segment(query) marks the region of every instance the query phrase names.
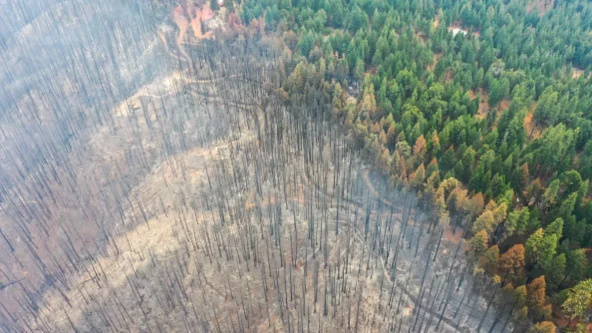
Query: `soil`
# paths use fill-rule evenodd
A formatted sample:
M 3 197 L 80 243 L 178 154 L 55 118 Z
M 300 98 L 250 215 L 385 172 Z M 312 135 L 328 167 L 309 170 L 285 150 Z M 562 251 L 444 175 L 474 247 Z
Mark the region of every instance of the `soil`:
M 449 31 L 453 33 L 453 35 L 455 35 L 459 33 L 466 35 L 469 33 L 469 30 L 464 28 L 462 22 L 460 21 L 456 21 L 458 22 L 453 22 L 448 28 Z M 474 30 L 471 31 L 472 34 L 478 37 L 481 35 L 480 31 L 474 29 Z
M 539 138 L 542 134 L 544 132 L 544 128 L 541 128 L 535 124 L 533 120 L 535 106 L 532 111 L 528 113 L 526 117 L 525 116 L 524 125 L 525 131 L 527 136 L 530 137 L 530 140 L 535 140 Z
M 441 54 L 439 53 L 437 53 L 433 55 L 433 64 L 427 67 L 427 70 L 431 72 L 433 72 L 441 56 Z
M 584 70 L 574 67 L 572 69 L 572 78 L 575 79 L 579 79 L 585 72 Z M 592 73 L 590 73 L 589 76 L 589 78 L 592 78 Z
M 195 6 L 192 0 L 186 0 L 185 4 L 177 6 L 172 13 L 172 19 L 178 30 L 178 35 L 176 39 L 176 45 L 178 50 L 187 61 L 192 64 L 191 58 L 185 49 L 185 44 L 192 45 L 199 45 L 199 41 L 207 39 L 215 39 L 214 32 L 212 31 L 204 31 L 204 27 L 208 21 L 216 18 L 216 13 L 212 10 L 211 10 L 209 1 L 206 1 L 204 5 Z M 191 27 L 192 34 L 188 37 L 187 33 L 189 29 Z

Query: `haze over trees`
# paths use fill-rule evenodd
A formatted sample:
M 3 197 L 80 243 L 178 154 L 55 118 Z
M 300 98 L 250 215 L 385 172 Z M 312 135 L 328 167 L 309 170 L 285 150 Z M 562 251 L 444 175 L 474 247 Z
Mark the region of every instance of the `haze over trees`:
M 580 333 L 590 329 L 592 217 L 589 183 L 592 173 L 592 6 L 585 1 L 466 0 L 458 1 L 349 0 L 273 1 L 108 0 L 104 1 L 5 0 L 0 10 L 1 147 L 0 164 L 0 327 L 1 332 L 403 332 L 554 332 L 560 328 Z

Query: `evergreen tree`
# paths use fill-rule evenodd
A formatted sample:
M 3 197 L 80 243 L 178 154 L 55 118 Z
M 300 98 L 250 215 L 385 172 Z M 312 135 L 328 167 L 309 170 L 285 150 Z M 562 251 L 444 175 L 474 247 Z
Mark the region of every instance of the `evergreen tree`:
M 555 333 L 556 331 L 556 326 L 550 321 L 544 321 L 540 322 L 535 325 L 533 330 L 530 331 L 533 333 Z
M 588 262 L 585 251 L 584 249 L 577 249 L 568 251 L 566 257 L 566 270 L 565 279 L 572 281 L 580 281 L 584 275 L 588 266 Z
M 509 281 L 517 284 L 521 283 L 525 277 L 525 252 L 523 244 L 516 244 L 504 253 L 500 258 L 500 268 L 503 273 L 502 275 L 505 275 Z
M 497 274 L 497 270 L 499 262 L 499 249 L 498 245 L 493 245 L 485 252 L 481 259 L 481 264 L 485 270 L 487 272 L 492 275 Z
M 547 235 L 555 234 L 558 240 L 562 239 L 563 229 L 563 223 L 564 223 L 562 218 L 557 218 L 556 220 L 547 226 L 544 230 L 544 234 Z
M 470 248 L 470 253 L 473 258 L 480 258 L 484 254 L 488 247 L 488 235 L 485 230 L 481 230 L 474 235 L 469 242 Z
M 544 232 L 542 228 L 540 228 L 531 235 L 528 239 L 525 244 L 525 248 L 526 260 L 528 263 L 533 265 L 538 263 L 540 259 L 541 253 L 543 250 L 542 245 L 543 247 Z
M 527 285 L 527 304 L 529 308 L 533 310 L 532 317 L 536 318 L 540 316 L 544 313 L 545 301 L 546 284 L 544 276 L 540 276 Z
M 555 257 L 550 265 L 546 268 L 545 272 L 545 276 L 547 276 L 549 280 L 549 284 L 552 289 L 557 290 L 559 289 L 560 284 L 564 281 L 566 269 L 566 255 L 562 253 L 556 256 Z
M 569 315 L 571 319 L 582 318 L 587 311 L 592 310 L 592 279 L 588 279 L 580 282 L 574 287 L 569 290 L 568 296 L 567 300 L 563 303 L 562 307 L 565 312 Z
M 552 87 L 548 87 L 542 94 L 538 102 L 536 110 L 535 109 L 534 119 L 538 125 L 546 126 L 550 126 L 554 125 L 558 115 L 558 111 L 557 106 L 558 95 Z

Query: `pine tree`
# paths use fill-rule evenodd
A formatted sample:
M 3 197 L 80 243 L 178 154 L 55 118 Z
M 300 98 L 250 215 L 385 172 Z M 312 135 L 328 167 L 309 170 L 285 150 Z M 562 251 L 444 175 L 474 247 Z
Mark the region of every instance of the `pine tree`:
M 478 259 L 484 254 L 488 247 L 488 235 L 485 230 L 481 230 L 474 235 L 469 242 L 470 248 L 470 252 L 473 258 Z
M 540 228 L 531 235 L 528 239 L 525 244 L 525 248 L 526 260 L 528 264 L 534 264 L 538 263 L 542 249 L 543 240 L 544 236 L 544 232 L 542 228 Z
M 410 185 L 417 191 L 422 191 L 424 186 L 425 180 L 425 168 L 423 164 L 420 164 L 419 166 L 414 173 L 410 176 L 411 180 L 410 181 Z
M 518 236 L 523 236 L 527 232 L 529 224 L 530 219 L 530 215 L 528 207 L 524 207 L 520 210 L 516 210 L 511 212 L 508 216 L 504 226 L 505 228 L 505 232 L 502 240 L 505 240 L 515 235 Z
M 565 312 L 569 315 L 571 319 L 579 318 L 583 318 L 586 311 L 592 310 L 592 279 L 588 279 L 580 282 L 574 287 L 569 290 L 568 296 L 567 300 L 563 303 L 562 307 Z
M 539 99 L 536 110 L 535 109 L 534 119 L 538 125 L 550 126 L 554 124 L 557 118 L 558 113 L 557 106 L 558 94 L 554 91 L 553 87 L 549 86 L 543 93 Z
M 559 191 L 560 187 L 560 183 L 558 179 L 556 179 L 549 184 L 542 197 L 543 203 L 543 208 L 546 208 L 551 206 L 551 205 L 555 204 Z
M 488 210 L 487 210 L 481 214 L 476 220 L 473 226 L 473 232 L 486 231 L 488 234 L 494 231 L 496 227 L 495 220 L 494 216 L 492 211 Z
M 536 263 L 538 267 L 539 265 L 545 272 L 552 269 L 553 261 L 555 256 L 558 243 L 557 237 L 556 233 L 544 236 L 540 246 L 539 257 Z
M 413 153 L 417 162 L 422 163 L 423 163 L 426 154 L 427 144 L 425 139 L 423 135 L 420 135 L 416 141 L 413 148 Z
M 540 322 L 535 325 L 533 330 L 530 331 L 533 333 L 555 333 L 556 331 L 556 326 L 550 321 L 544 321 Z
M 562 218 L 557 218 L 557 219 L 547 226 L 544 230 L 544 234 L 547 235 L 555 234 L 556 235 L 558 240 L 562 239 L 563 231 L 563 226 L 564 222 Z
M 524 246 L 521 244 L 516 244 L 508 250 L 501 256 L 499 261 L 501 270 L 508 280 L 516 284 L 520 284 L 525 278 L 525 255 Z
M 517 308 L 521 308 L 525 306 L 527 301 L 528 294 L 527 293 L 527 289 L 525 285 L 518 286 L 515 290 L 513 297 L 513 302 L 515 302 Z
M 485 207 L 483 194 L 480 192 L 476 194 L 473 197 L 468 200 L 466 200 L 464 209 L 468 214 L 468 218 L 474 218 L 482 213 Z
M 585 251 L 584 249 L 575 249 L 567 252 L 566 259 L 566 270 L 565 279 L 571 281 L 580 281 L 584 275 L 585 272 L 588 266 L 588 262 Z
M 565 279 L 566 265 L 566 255 L 562 253 L 556 256 L 553 260 L 550 266 L 546 267 L 544 275 L 548 277 L 551 288 L 558 290 L 561 283 Z
M 490 247 L 484 254 L 481 258 L 481 264 L 484 269 L 488 273 L 492 275 L 497 274 L 498 267 L 500 258 L 499 249 L 497 244 Z
M 527 300 L 527 304 L 529 311 L 532 310 L 532 318 L 536 318 L 542 316 L 544 312 L 546 287 L 545 277 L 544 275 L 535 279 L 529 284 L 527 286 L 527 293 L 528 291 Z

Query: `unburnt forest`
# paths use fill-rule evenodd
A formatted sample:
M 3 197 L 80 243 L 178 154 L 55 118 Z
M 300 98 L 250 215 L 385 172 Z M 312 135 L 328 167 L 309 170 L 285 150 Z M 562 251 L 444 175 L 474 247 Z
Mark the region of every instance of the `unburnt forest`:
M 0 140 L 0 332 L 553 332 L 560 330 L 587 332 L 592 301 L 592 219 L 592 204 L 588 195 L 592 164 L 592 91 L 590 84 L 592 6 L 583 1 L 392 1 L 352 0 L 272 1 L 108 0 L 104 1 L 4 0 L 0 9 Z

